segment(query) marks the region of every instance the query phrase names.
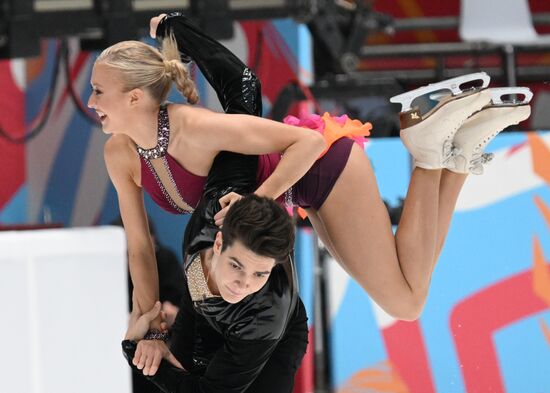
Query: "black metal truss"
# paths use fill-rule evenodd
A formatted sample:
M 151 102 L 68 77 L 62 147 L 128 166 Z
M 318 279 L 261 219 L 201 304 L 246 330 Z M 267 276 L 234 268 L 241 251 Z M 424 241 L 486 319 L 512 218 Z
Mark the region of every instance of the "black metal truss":
M 103 47 L 121 40 L 136 38 L 147 34 L 150 18 L 164 12 L 181 11 L 188 13 L 216 38 L 227 38 L 230 33 L 233 20 L 268 19 L 291 17 L 305 21 L 316 9 L 316 0 L 164 0 L 75 0 L 71 2 L 50 0 L 0 0 L 0 57 L 5 58 L 33 56 L 39 54 L 39 38 L 44 37 L 78 36 L 85 42 L 88 48 Z

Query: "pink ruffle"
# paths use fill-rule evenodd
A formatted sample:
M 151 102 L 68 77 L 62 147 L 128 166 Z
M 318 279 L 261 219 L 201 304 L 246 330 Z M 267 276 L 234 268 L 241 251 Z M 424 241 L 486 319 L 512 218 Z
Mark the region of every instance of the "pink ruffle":
M 290 115 L 285 117 L 283 121 L 286 124 L 307 128 L 320 132 L 325 138 L 327 147 L 321 156 L 325 154 L 326 152 L 335 141 L 343 137 L 348 137 L 352 139 L 363 148 L 372 127 L 371 123 L 361 123 L 360 121 L 350 119 L 347 115 L 333 116 L 326 112 L 322 116 L 315 114 L 309 114 L 300 118 Z

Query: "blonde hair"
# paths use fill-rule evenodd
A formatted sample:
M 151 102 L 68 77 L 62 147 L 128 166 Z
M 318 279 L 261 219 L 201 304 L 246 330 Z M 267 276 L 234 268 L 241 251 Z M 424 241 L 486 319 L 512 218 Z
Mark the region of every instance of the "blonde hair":
M 186 66 L 180 61 L 180 54 L 173 34 L 163 39 L 161 51 L 149 45 L 139 41 L 124 41 L 111 46 L 103 51 L 96 59 L 96 63 L 104 64 L 114 68 L 119 71 L 122 77 L 121 81 L 126 92 L 136 88 L 145 89 L 159 104 L 165 101 L 174 81 L 177 88 L 190 104 L 196 104 L 199 99 L 195 85 Z

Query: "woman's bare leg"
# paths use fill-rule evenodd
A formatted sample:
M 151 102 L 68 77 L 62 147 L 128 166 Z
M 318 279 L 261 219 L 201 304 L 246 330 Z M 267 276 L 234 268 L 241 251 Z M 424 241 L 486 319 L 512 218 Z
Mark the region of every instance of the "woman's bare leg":
M 466 174 L 455 173 L 447 170 L 443 170 L 440 184 L 438 210 L 438 229 L 435 256 L 435 260 L 437 260 L 445 241 L 459 194 L 467 177 Z M 317 210 L 311 209 L 305 209 L 311 222 L 314 227 L 320 239 L 334 258 L 340 260 L 322 222 L 318 216 Z
M 457 200 L 460 192 L 468 175 L 467 174 L 455 173 L 445 169 L 442 173 L 439 195 L 438 226 L 437 243 L 434 261 L 434 266 L 437 261 L 446 239 Z
M 322 231 L 331 239 L 330 246 L 343 266 L 382 308 L 395 317 L 403 319 L 414 319 L 418 317 L 425 301 L 439 243 L 447 232 L 453 207 L 460 188 L 456 178 L 443 175 L 441 170 L 414 169 L 397 234 L 394 238 L 387 211 L 380 197 L 374 174 L 368 159 L 360 148 L 354 145 L 347 164 L 331 193 L 312 221 L 315 227 L 322 223 Z M 440 190 L 449 202 L 440 203 Z M 440 209 L 444 218 L 440 219 Z
M 433 258 L 431 263 L 431 267 L 423 271 L 424 266 L 414 270 L 411 274 L 416 274 L 416 283 L 421 283 L 416 288 L 427 296 L 431 280 L 431 276 L 438 260 L 448 233 L 458 197 L 466 179 L 467 175 L 456 173 L 443 169 L 441 173 L 438 201 L 436 239 Z M 403 228 L 401 220 L 397 233 L 403 233 L 408 228 Z M 397 241 L 398 250 L 403 246 Z M 430 271 L 426 275 L 425 271 Z M 405 276 L 410 277 L 405 272 Z
M 447 169 L 427 170 L 416 168 L 413 172 L 397 233 L 394 238 L 387 212 L 381 200 L 372 168 L 367 158 L 358 147 L 354 146 L 350 159 L 328 198 L 316 214 L 313 223 L 329 241 L 330 248 L 344 267 L 383 309 L 395 317 L 403 319 L 414 319 L 419 316 L 427 296 L 432 273 L 445 241 L 458 197 L 468 174 L 451 172 Z M 466 156 L 466 166 L 454 166 L 456 172 L 470 171 L 474 156 L 470 150 L 474 146 L 484 146 L 507 124 L 516 124 L 530 115 L 530 108 L 523 103 L 512 111 L 508 108 L 499 111 L 508 116 L 497 116 L 490 105 L 492 97 L 489 91 L 482 92 L 450 103 L 446 110 L 451 115 L 442 118 L 454 120 L 448 124 L 432 118 L 432 127 L 428 124 L 405 130 L 407 146 L 413 156 L 422 158 L 426 168 L 437 168 L 453 157 L 439 157 L 433 138 L 445 136 L 442 149 L 450 136 L 443 131 L 466 122 L 457 132 L 452 144 Z M 444 149 L 440 153 L 452 153 Z M 487 107 L 491 112 L 482 110 Z
M 323 223 L 320 219 L 316 210 L 311 208 L 307 208 L 309 209 L 305 209 L 308 215 L 308 218 L 313 226 L 317 235 L 329 252 L 333 258 L 337 261 L 341 263 L 341 258 L 336 251 L 331 239 L 328 235 L 325 228 Z
M 442 170 L 428 170 L 420 168 L 415 168 L 412 173 L 407 194 L 405 199 L 402 213 L 395 237 L 397 254 L 404 277 L 414 297 L 424 298 L 427 294 L 434 260 L 437 241 L 437 230 L 439 199 L 439 190 Z

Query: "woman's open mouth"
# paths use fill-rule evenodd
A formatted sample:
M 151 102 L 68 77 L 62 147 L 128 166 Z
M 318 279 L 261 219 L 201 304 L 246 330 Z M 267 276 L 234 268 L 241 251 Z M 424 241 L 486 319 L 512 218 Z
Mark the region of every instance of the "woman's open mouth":
M 103 113 L 98 111 L 96 111 L 97 114 L 101 122 L 103 123 L 104 121 L 107 117 L 108 116 Z

